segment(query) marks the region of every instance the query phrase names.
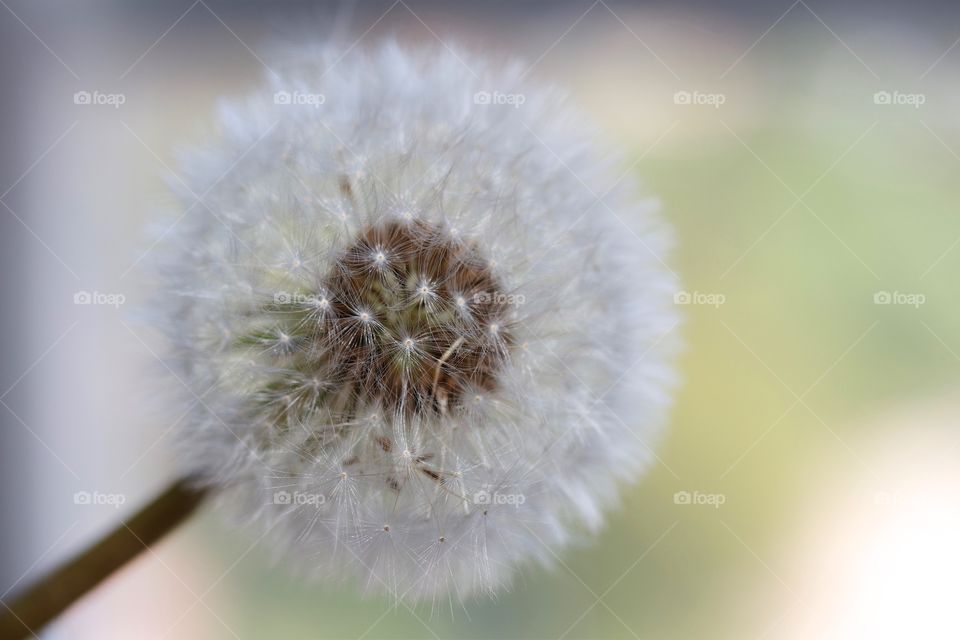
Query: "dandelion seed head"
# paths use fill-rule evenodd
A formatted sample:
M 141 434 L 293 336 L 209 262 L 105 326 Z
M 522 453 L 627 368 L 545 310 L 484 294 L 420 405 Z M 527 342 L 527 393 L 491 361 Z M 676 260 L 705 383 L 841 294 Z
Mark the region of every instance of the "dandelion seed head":
M 598 147 L 595 132 L 558 90 L 527 85 L 522 66 L 501 66 L 446 48 L 409 51 L 389 43 L 344 57 L 310 46 L 277 63 L 269 86 L 245 99 L 224 102 L 216 139 L 184 156 L 181 213 L 157 249 L 163 293 L 156 320 L 169 337 L 171 366 L 205 401 L 182 419 L 176 442 L 186 472 L 219 489 L 234 512 L 266 531 L 278 555 L 322 578 L 352 579 L 364 589 L 406 600 L 463 598 L 504 588 L 521 564 L 547 563 L 582 530 L 595 530 L 617 500 L 619 483 L 634 480 L 647 467 L 668 407 L 673 380 L 674 276 L 662 265 L 670 246 L 669 234 L 608 150 Z M 327 96 L 321 107 L 277 103 L 274 93 L 299 88 Z M 491 90 L 526 96 L 521 106 L 490 104 L 476 98 Z M 180 217 L 195 193 L 204 193 L 205 208 Z

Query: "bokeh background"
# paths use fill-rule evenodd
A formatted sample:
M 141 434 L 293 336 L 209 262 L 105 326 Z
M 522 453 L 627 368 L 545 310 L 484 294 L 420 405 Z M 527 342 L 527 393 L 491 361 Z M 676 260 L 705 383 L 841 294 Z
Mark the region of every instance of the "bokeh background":
M 204 139 L 217 97 L 251 91 L 267 71 L 272 43 L 337 34 L 357 51 L 391 34 L 414 46 L 450 43 L 527 61 L 532 82 L 562 84 L 593 117 L 676 229 L 676 251 L 663 259 L 683 278 L 683 384 L 654 468 L 625 498 L 601 535 L 562 556 L 555 570 L 525 570 L 509 593 L 460 606 L 410 609 L 385 599 L 362 600 L 350 589 L 301 584 L 273 566 L 266 550 L 207 511 L 117 575 L 42 634 L 49 638 L 790 638 L 957 638 L 960 562 L 960 334 L 957 274 L 960 263 L 960 9 L 950 3 L 706 2 L 370 2 L 345 12 L 338 3 L 0 0 L 0 501 L 0 600 L 104 533 L 173 477 L 168 435 L 177 414 L 158 391 L 171 383 L 135 310 L 146 294 L 140 260 L 150 248 L 142 228 L 165 201 L 164 182 L 178 148 Z M 122 306 L 75 304 L 74 295 L 83 291 L 124 296 Z M 76 104 L 75 92 L 121 95 L 123 104 Z M 106 504 L 82 504 L 78 492 L 107 496 Z

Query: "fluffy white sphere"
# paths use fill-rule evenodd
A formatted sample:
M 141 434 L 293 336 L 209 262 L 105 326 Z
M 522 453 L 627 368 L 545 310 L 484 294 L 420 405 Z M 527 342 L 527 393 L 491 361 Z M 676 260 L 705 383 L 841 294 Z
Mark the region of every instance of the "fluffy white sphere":
M 661 262 L 670 242 L 650 203 L 638 203 L 631 178 L 618 179 L 624 165 L 596 145 L 596 134 L 557 90 L 529 87 L 519 69 L 440 49 L 413 52 L 390 43 L 367 53 L 354 52 L 343 59 L 322 50 L 300 50 L 261 92 L 221 107 L 217 140 L 186 155 L 181 166 L 186 185 L 173 184 L 183 207 L 164 240 L 162 325 L 170 339 L 173 360 L 197 397 L 177 436 L 186 472 L 217 488 L 238 513 L 267 530 L 277 553 L 324 577 L 357 577 L 365 588 L 405 599 L 465 596 L 504 585 L 518 564 L 530 560 L 551 561 L 553 550 L 601 524 L 603 510 L 616 500 L 618 481 L 634 479 L 648 464 L 669 400 L 676 282 Z

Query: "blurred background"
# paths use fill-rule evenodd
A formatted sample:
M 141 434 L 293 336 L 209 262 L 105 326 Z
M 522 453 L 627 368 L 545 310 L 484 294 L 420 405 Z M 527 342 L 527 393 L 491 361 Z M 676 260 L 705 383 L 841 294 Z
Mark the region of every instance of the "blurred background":
M 411 44 L 453 43 L 526 61 L 532 81 L 562 84 L 596 120 L 677 231 L 677 251 L 666 259 L 683 281 L 683 385 L 654 469 L 632 488 L 600 536 L 566 553 L 554 571 L 525 570 L 509 593 L 445 610 L 411 609 L 384 599 L 361 600 L 352 589 L 304 585 L 273 568 L 267 552 L 207 510 L 81 602 L 42 635 L 49 638 L 838 638 L 956 638 L 960 539 L 960 296 L 956 283 L 960 257 L 960 8 L 952 3 L 704 2 L 374 2 L 358 4 L 349 16 L 336 3 L 0 0 L 0 484 L 0 601 L 111 528 L 173 477 L 168 438 L 176 413 L 160 405 L 171 375 L 158 363 L 135 310 L 144 297 L 144 224 L 165 201 L 164 180 L 179 148 L 203 139 L 217 98 L 253 90 L 267 71 L 270 44 L 297 37 L 327 38 L 337 27 L 354 52 L 392 34 Z

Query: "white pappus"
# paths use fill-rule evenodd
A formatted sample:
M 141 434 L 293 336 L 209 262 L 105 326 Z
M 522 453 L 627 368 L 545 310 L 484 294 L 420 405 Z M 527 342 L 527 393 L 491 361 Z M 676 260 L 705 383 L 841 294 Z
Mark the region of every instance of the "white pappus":
M 616 502 L 619 482 L 634 480 L 647 466 L 666 415 L 673 378 L 676 279 L 662 263 L 671 238 L 649 201 L 638 201 L 632 177 L 619 175 L 625 164 L 596 143 L 597 134 L 558 90 L 528 86 L 519 65 L 500 65 L 443 48 L 414 51 L 391 42 L 341 59 L 322 48 L 303 50 L 280 65 L 268 86 L 246 98 L 223 103 L 215 140 L 184 155 L 175 189 L 181 205 L 159 248 L 163 298 L 157 320 L 170 341 L 170 360 L 197 397 L 178 431 L 178 454 L 187 473 L 217 490 L 234 511 L 264 530 L 277 554 L 324 578 L 356 578 L 363 588 L 400 599 L 463 598 L 505 586 L 518 565 L 534 560 L 550 564 L 556 549 L 601 525 L 604 511 Z

